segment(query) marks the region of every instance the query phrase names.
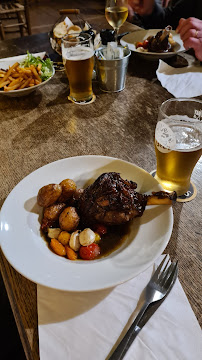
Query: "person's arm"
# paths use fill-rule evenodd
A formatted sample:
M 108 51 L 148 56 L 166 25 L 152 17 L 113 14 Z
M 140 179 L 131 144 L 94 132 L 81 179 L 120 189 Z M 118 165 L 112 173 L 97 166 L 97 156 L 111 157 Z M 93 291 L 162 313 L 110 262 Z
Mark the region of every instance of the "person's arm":
M 149 28 L 154 28 L 159 29 L 164 28 L 168 25 L 171 25 L 175 30 L 178 25 L 180 18 L 185 17 L 185 18 L 189 17 L 193 10 L 194 4 L 194 0 L 190 1 L 191 0 L 176 0 L 171 3 L 174 5 L 169 6 L 169 4 L 167 8 L 162 8 L 158 3 L 153 0 L 129 0 L 130 7 L 132 7 L 135 12 L 140 16 L 144 27 L 148 29 Z
M 160 29 L 165 27 L 168 25 L 174 26 L 173 25 L 167 23 L 166 16 L 167 18 L 166 14 L 168 13 L 168 9 L 167 8 L 163 8 L 156 2 L 154 2 L 153 10 L 151 14 L 141 16 L 141 18 L 143 25 L 146 29 L 153 28 Z
M 198 60 L 202 61 L 202 20 L 196 19 L 198 18 L 191 18 L 193 17 L 186 19 L 180 19 L 179 24 L 176 30 L 179 33 L 184 45 L 185 49 L 193 48 L 195 52 L 195 56 L 199 59 Z

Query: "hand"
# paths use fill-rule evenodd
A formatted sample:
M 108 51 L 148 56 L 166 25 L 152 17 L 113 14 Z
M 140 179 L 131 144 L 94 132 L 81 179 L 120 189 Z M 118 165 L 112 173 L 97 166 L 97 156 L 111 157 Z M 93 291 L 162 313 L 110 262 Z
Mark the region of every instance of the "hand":
M 133 2 L 130 0 L 128 0 L 128 19 L 126 20 L 131 21 L 132 21 L 134 16 L 134 11 L 131 5 L 130 6 L 130 2 Z
M 132 11 L 133 11 L 141 16 L 146 16 L 151 14 L 153 10 L 154 6 L 155 0 L 128 0 L 129 15 L 130 15 Z
M 196 56 L 198 60 L 202 61 L 202 21 L 196 18 L 191 18 L 186 19 L 182 18 L 181 18 L 177 27 L 176 32 L 179 33 L 184 45 L 185 49 L 193 48 L 195 52 L 195 56 Z

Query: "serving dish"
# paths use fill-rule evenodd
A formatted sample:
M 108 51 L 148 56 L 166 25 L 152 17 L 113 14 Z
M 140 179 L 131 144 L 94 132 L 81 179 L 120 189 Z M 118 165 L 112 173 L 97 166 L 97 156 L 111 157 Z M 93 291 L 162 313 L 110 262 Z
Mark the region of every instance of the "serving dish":
M 142 52 L 138 51 L 135 45 L 136 42 L 141 42 L 145 40 L 150 36 L 153 36 L 157 34 L 160 30 L 161 29 L 150 29 L 148 30 L 140 30 L 132 32 L 124 36 L 120 41 L 122 46 L 128 46 L 130 50 L 134 52 L 145 59 L 151 60 L 155 60 L 168 58 L 174 56 L 179 53 L 185 51 L 182 40 L 181 41 L 180 35 L 175 32 L 177 31 L 171 30 L 171 33 L 176 44 L 175 45 L 173 49 L 174 51 L 162 53 L 150 52 Z
M 0 95 L 11 97 L 20 97 L 28 95 L 34 91 L 38 88 L 45 85 L 51 80 L 55 73 L 55 70 L 53 66 L 52 68 L 52 76 L 46 80 L 37 85 L 23 89 L 6 91 L 0 90 Z M 15 63 L 18 62 L 20 63 L 21 62 L 26 58 L 27 54 L 23 54 L 25 55 L 22 55 L 11 57 L 0 59 L 0 69 L 2 69 L 6 70 Z M 31 54 L 37 57 L 39 56 L 42 60 L 46 54 L 46 52 L 40 52 Z
M 112 171 L 119 172 L 123 178 L 129 179 L 138 182 L 137 192 L 148 193 L 162 189 L 156 180 L 147 172 L 133 164 L 115 158 L 92 155 L 68 158 L 51 163 L 40 168 L 23 179 L 11 192 L 3 205 L 1 213 L 1 231 L 0 244 L 3 252 L 7 259 L 14 268 L 23 275 L 34 282 L 52 288 L 69 291 L 91 291 L 109 288 L 131 279 L 150 266 L 163 251 L 169 241 L 173 225 L 173 214 L 171 206 L 166 205 L 147 207 L 142 217 L 136 218 L 131 221 L 127 237 L 121 247 L 106 257 L 92 261 L 72 261 L 58 256 L 50 251 L 40 232 L 40 220 L 43 212 L 36 202 L 37 191 L 45 184 L 52 183 L 58 183 L 66 177 L 74 179 L 78 187 L 86 187 L 104 172 Z

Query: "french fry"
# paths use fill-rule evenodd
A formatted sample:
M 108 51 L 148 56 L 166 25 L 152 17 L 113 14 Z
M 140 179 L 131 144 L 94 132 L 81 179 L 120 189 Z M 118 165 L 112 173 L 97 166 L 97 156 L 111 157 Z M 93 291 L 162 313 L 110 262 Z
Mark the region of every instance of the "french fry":
M 16 78 L 21 77 L 21 74 L 17 72 L 14 72 L 12 75 L 13 78 Z
M 13 64 L 6 73 L 3 79 L 0 80 L 0 87 L 2 82 L 3 83 L 6 79 L 7 80 L 10 75 L 12 72 L 12 70 L 16 68 L 19 64 L 18 62 L 17 62 Z
M 41 83 L 42 80 L 41 79 L 34 66 L 32 64 L 30 67 L 33 73 L 37 80 Z
M 28 75 L 32 75 L 32 70 L 31 70 L 28 68 L 24 68 L 22 71 L 23 73 Z
M 27 87 L 31 80 L 31 78 L 26 79 L 28 80 L 24 80 L 19 88 L 20 89 L 25 89 L 23 88 Z
M 5 74 L 7 72 L 4 70 L 0 69 L 0 74 Z
M 26 80 L 29 78 L 29 75 L 25 74 L 22 74 L 23 79 Z
M 8 86 L 8 88 L 12 87 L 17 84 L 19 83 L 20 85 L 20 82 L 24 79 L 20 78 L 18 78 L 12 81 L 11 82 Z
M 7 91 L 15 90 L 19 88 L 21 82 L 19 81 L 18 83 L 12 86 L 4 87 L 4 90 Z
M 28 75 L 24 72 L 21 72 L 20 75 L 22 78 L 27 79 L 27 77 L 30 75 L 26 76 Z
M 38 63 L 37 70 L 38 72 L 41 71 L 42 66 L 41 62 L 39 65 Z
M 8 80 L 6 81 L 0 85 L 0 88 L 2 88 L 11 82 Z

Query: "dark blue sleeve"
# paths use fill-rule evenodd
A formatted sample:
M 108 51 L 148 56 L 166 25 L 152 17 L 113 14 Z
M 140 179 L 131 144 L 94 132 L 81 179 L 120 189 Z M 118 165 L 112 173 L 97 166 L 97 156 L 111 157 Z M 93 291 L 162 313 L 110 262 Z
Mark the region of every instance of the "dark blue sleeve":
M 198 17 L 196 13 L 195 2 L 195 0 L 177 0 L 172 2 L 173 5 L 166 7 L 168 8 L 162 8 L 159 4 L 155 3 L 154 9 L 151 15 L 143 17 L 141 17 L 141 22 L 142 20 L 143 27 L 147 29 L 152 28 L 160 29 L 166 27 L 167 25 L 171 25 L 175 30 L 178 25 L 179 21 L 181 17 L 187 18 L 191 16 L 196 17 Z M 201 2 L 202 4 L 202 0 L 200 0 Z

